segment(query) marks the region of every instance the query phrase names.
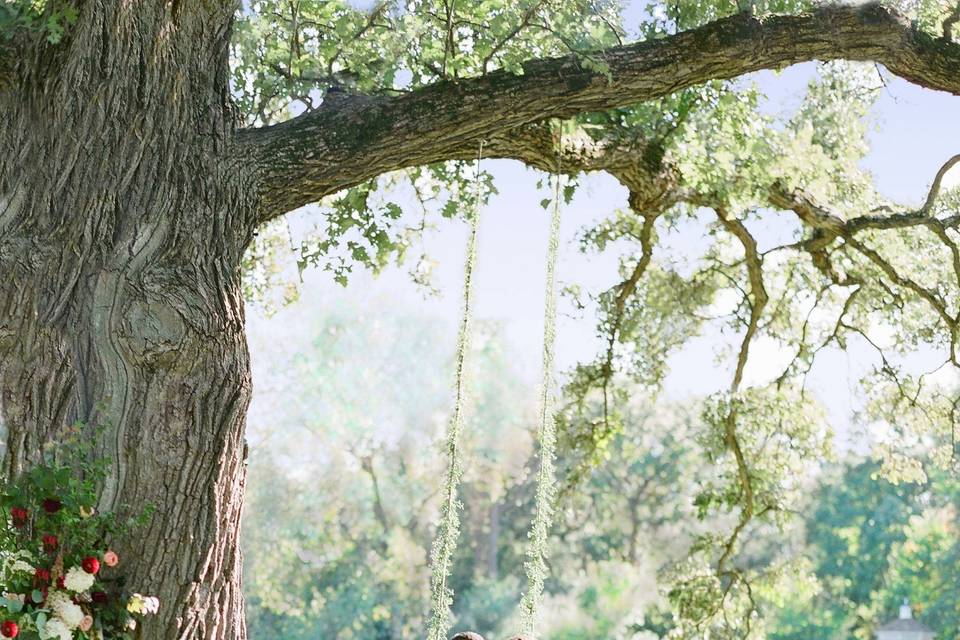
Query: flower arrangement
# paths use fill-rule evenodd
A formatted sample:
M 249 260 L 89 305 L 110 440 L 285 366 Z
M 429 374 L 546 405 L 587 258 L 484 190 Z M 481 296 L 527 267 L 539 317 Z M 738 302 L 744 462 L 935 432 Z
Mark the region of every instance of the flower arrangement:
M 81 428 L 71 428 L 62 443 L 45 455 L 43 461 L 0 488 L 0 508 L 5 516 L 0 522 L 0 637 L 26 640 L 130 640 L 141 617 L 158 612 L 159 599 L 128 591 L 123 577 L 121 557 L 108 546 L 108 540 L 145 523 L 151 511 L 145 510 L 138 516 L 123 520 L 115 513 L 99 513 L 95 507 L 98 491 L 106 477 L 106 464 L 90 461 L 90 452 L 80 438 Z

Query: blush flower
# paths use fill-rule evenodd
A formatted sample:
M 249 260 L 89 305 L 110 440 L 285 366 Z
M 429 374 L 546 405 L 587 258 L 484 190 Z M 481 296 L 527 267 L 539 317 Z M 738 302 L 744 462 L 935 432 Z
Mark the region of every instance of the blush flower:
M 148 614 L 154 614 L 158 613 L 160 605 L 160 599 L 154 596 L 150 596 L 145 598 L 145 608 Z
M 109 567 L 115 567 L 119 562 L 119 557 L 115 552 L 111 550 L 107 550 L 103 556 L 103 560 L 105 564 Z

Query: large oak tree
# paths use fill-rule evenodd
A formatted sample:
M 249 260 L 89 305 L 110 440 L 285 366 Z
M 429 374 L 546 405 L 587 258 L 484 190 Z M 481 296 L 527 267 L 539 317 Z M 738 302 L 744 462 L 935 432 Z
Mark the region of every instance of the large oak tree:
M 99 506 L 153 504 L 158 510 L 146 532 L 120 542 L 132 582 L 161 597 L 162 613 L 144 629 L 143 638 L 235 639 L 245 637 L 238 539 L 244 480 L 244 419 L 251 391 L 241 280 L 243 257 L 261 227 L 293 210 L 394 171 L 475 157 L 482 141 L 486 157 L 511 158 L 548 171 L 557 165 L 556 139 L 546 121 L 644 104 L 708 83 L 812 60 L 871 61 L 916 85 L 960 95 L 960 47 L 951 34 L 959 13 L 944 5 L 933 23 L 914 22 L 882 5 L 803 7 L 773 15 L 716 6 L 692 16 L 680 9 L 633 44 L 623 44 L 598 3 L 478 3 L 458 10 L 452 2 L 414 2 L 402 7 L 378 5 L 366 13 L 335 3 L 240 3 L 235 0 L 13 0 L 0 5 L 0 400 L 6 435 L 4 473 L 19 474 L 64 427 L 75 422 L 108 425 L 97 447 L 113 466 Z M 711 208 L 725 231 L 742 245 L 746 268 L 746 336 L 730 392 L 738 392 L 748 348 L 768 301 L 755 242 L 726 194 L 683 176 L 683 167 L 664 159 L 662 139 L 615 117 L 599 119 L 601 134 L 569 138 L 559 154 L 563 172 L 607 170 L 628 187 L 644 255 L 610 301 L 611 341 L 647 266 L 656 217 L 678 203 Z M 933 215 L 941 179 L 956 158 L 938 174 L 926 206 L 916 211 L 871 211 L 852 217 L 783 180 L 752 190 L 765 206 L 795 212 L 810 236 L 797 246 L 837 288 L 876 281 L 921 300 L 946 329 L 953 361 L 958 322 L 952 298 L 904 274 L 863 240 L 860 234 L 889 229 L 930 228 L 957 257 L 952 231 L 960 219 Z M 718 573 L 729 573 L 737 533 L 766 508 L 737 436 L 735 409 L 727 409 L 719 448 L 731 452 L 738 473 L 742 522 L 718 560 Z M 857 265 L 835 267 L 834 250 L 852 253 L 874 270 L 858 281 Z M 279 118 L 277 104 L 294 96 L 306 107 L 297 117 Z M 594 39 L 570 40 L 579 13 L 581 30 L 603 32 Z M 286 40 L 279 54 L 269 46 L 279 29 Z

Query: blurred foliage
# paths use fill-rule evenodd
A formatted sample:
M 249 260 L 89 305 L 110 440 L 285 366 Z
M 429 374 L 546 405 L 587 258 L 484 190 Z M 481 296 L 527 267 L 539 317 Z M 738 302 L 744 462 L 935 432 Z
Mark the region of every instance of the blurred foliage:
M 67 0 L 4 0 L 0 5 L 0 42 L 16 35 L 21 36 L 25 33 L 39 36 L 49 44 L 56 45 L 63 39 L 65 33 L 77 20 L 78 10 L 74 3 Z
M 750 574 L 756 611 L 745 618 L 747 599 L 728 595 L 724 610 L 729 624 L 706 619 L 697 627 L 685 606 L 699 610 L 713 602 L 726 585 L 714 575 L 702 541 L 729 525 L 729 508 L 705 509 L 704 500 L 724 500 L 726 465 L 709 422 L 727 403 L 711 397 L 686 407 L 664 402 L 654 405 L 643 392 L 627 395 L 618 410 L 622 428 L 612 435 L 601 464 L 589 467 L 563 495 L 554 529 L 542 635 L 545 640 L 653 639 L 695 636 L 709 627 L 711 637 L 734 638 L 749 633 L 774 640 L 868 638 L 877 625 L 892 617 L 903 597 L 909 597 L 921 619 L 941 631 L 957 627 L 956 591 L 942 587 L 957 581 L 959 487 L 949 476 L 935 471 L 922 483 L 892 483 L 883 477 L 879 461 L 853 458 L 816 465 L 821 445 L 814 413 L 791 414 L 773 398 L 749 394 L 739 400 L 743 414 L 758 422 L 745 445 L 770 448 L 769 470 L 756 466 L 757 489 L 765 501 L 788 504 L 798 519 L 762 521 L 738 558 L 737 569 Z M 288 640 L 314 638 L 408 638 L 422 633 L 429 600 L 427 556 L 437 514 L 453 343 L 435 340 L 443 327 L 421 314 L 400 308 L 385 316 L 371 307 L 299 312 L 307 327 L 307 347 L 272 343 L 270 367 L 277 385 L 251 413 L 252 450 L 244 531 L 250 635 Z M 506 637 L 516 629 L 526 538 L 534 495 L 531 457 L 535 410 L 496 325 L 481 325 L 472 356 L 476 366 L 469 414 L 462 539 L 453 570 L 455 628 L 477 630 L 489 638 Z M 578 467 L 577 451 L 566 447 L 557 463 L 569 473 Z M 794 440 L 782 440 L 763 426 L 785 421 Z M 778 478 L 772 469 L 799 464 L 800 473 Z
M 891 617 L 905 597 L 909 599 L 921 620 L 939 633 L 937 637 L 949 640 L 957 637 L 959 603 L 953 586 L 960 576 L 956 559 L 959 552 L 957 480 L 939 474 L 926 483 L 892 483 L 881 477 L 879 464 L 864 460 L 833 469 L 811 499 L 811 509 L 805 518 L 807 552 L 814 564 L 814 588 L 794 595 L 777 614 L 771 640 L 799 640 L 814 637 L 872 640 L 876 626 Z

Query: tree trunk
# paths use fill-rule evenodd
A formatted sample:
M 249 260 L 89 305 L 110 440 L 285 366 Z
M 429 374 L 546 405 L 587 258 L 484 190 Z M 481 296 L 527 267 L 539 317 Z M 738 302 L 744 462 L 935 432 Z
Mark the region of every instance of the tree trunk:
M 113 466 L 99 506 L 104 509 L 153 505 L 157 510 L 148 527 L 116 543 L 131 586 L 161 599 L 160 613 L 144 625 L 142 638 L 219 640 L 245 638 L 238 541 L 244 474 L 243 425 L 251 390 L 238 265 L 250 235 L 256 206 L 252 179 L 232 155 L 233 120 L 228 91 L 228 37 L 233 8 L 205 0 L 180 11 L 179 3 L 86 1 L 65 45 L 41 47 L 21 68 L 19 89 L 0 95 L 0 410 L 6 430 L 5 473 L 15 475 L 38 458 L 43 446 L 74 421 L 107 426 L 98 447 Z

